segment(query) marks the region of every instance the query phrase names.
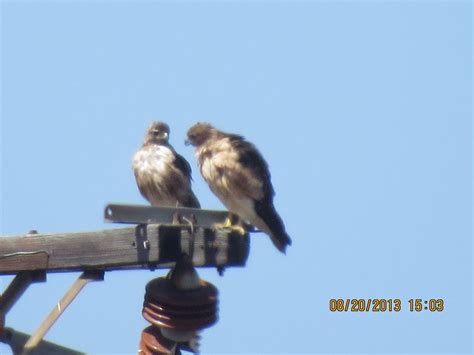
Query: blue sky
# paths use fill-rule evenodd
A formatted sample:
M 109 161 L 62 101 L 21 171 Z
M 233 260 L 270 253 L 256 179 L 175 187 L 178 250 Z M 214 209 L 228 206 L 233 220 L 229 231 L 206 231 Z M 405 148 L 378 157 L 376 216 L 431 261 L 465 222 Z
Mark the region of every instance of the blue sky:
M 195 121 L 208 121 L 226 131 L 242 134 L 256 144 L 269 163 L 276 192 L 275 203 L 294 242 L 283 257 L 265 236 L 254 234 L 247 267 L 227 270 L 223 278 L 213 269 L 199 269 L 200 275 L 220 289 L 220 322 L 203 333 L 202 353 L 283 353 L 472 352 L 472 66 L 471 3 L 467 1 L 422 1 L 182 2 L 2 1 L 1 8 L 1 235 L 22 234 L 33 228 L 45 233 L 113 228 L 102 221 L 102 209 L 107 202 L 144 203 L 136 188 L 130 164 L 150 120 L 164 120 L 171 125 L 171 142 L 194 166 L 194 189 L 204 208 L 223 208 L 200 177 L 192 149 L 182 144 L 187 130 Z M 93 354 L 136 354 L 140 331 L 148 324 L 140 316 L 145 283 L 164 274 L 164 270 L 106 273 L 105 282 L 90 284 L 48 334 L 47 339 Z M 33 332 L 78 274 L 49 275 L 47 284 L 33 285 L 7 317 L 7 325 L 26 332 Z M 331 298 L 400 298 L 403 309 L 398 313 L 331 313 L 328 306 Z M 445 312 L 412 314 L 407 307 L 409 298 L 445 299 Z M 5 287 L 11 278 L 1 277 L 0 286 Z

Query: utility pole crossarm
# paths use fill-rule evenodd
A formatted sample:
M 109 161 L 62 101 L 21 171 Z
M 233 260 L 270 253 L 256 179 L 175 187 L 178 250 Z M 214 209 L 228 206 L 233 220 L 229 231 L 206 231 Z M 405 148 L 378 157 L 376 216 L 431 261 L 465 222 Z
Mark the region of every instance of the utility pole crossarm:
M 212 267 L 241 266 L 245 265 L 249 250 L 249 238 L 247 234 L 243 236 L 226 230 L 215 231 L 205 227 L 191 227 L 187 225 L 155 224 L 143 224 L 134 227 L 77 233 L 40 234 L 8 237 L 0 237 L 0 275 L 15 274 L 21 271 L 43 270 L 47 272 L 81 271 L 90 270 L 145 269 L 168 267 L 176 262 L 183 252 L 191 255 L 194 266 L 203 267 Z
M 0 275 L 17 275 L 0 296 L 0 341 L 9 344 L 16 354 L 80 354 L 79 352 L 42 341 L 44 336 L 88 282 L 103 280 L 105 270 L 173 268 L 172 275 L 176 273 L 175 269 L 185 261 L 190 264 L 193 271 L 195 267 L 217 267 L 220 275 L 225 267 L 234 266 L 244 266 L 249 253 L 249 233 L 243 228 L 227 228 L 227 222 L 231 218 L 226 211 L 205 210 L 189 208 L 175 208 L 109 204 L 103 213 L 107 222 L 136 224 L 132 227 L 86 232 L 47 234 L 38 234 L 35 230 L 23 236 L 0 236 Z M 45 281 L 47 272 L 71 272 L 82 271 L 81 275 L 69 289 L 32 336 L 16 332 L 5 327 L 5 316 L 19 298 L 32 282 Z M 194 318 L 200 319 L 201 314 L 191 310 Z M 184 322 L 189 324 L 187 309 Z M 208 317 L 207 307 L 203 316 Z M 225 228 L 214 229 L 220 225 Z

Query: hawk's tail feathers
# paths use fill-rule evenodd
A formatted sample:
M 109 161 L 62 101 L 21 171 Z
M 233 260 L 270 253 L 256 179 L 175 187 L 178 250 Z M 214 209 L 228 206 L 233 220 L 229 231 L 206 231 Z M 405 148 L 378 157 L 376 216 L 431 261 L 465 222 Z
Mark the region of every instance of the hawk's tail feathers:
M 292 241 L 288 234 L 285 232 L 284 234 L 280 235 L 272 235 L 271 237 L 272 243 L 276 246 L 278 250 L 285 254 L 287 246 L 291 245 Z
M 199 201 L 192 191 L 189 191 L 186 195 L 181 198 L 180 204 L 185 207 L 194 208 L 199 208 L 201 207 Z
M 281 218 L 276 211 L 270 198 L 259 201 L 255 201 L 255 210 L 257 214 L 263 223 L 263 225 L 259 225 L 260 223 L 255 224 L 258 228 L 269 234 L 273 243 L 282 253 L 286 253 L 286 247 L 292 243 L 292 240 L 286 232 L 284 224 Z

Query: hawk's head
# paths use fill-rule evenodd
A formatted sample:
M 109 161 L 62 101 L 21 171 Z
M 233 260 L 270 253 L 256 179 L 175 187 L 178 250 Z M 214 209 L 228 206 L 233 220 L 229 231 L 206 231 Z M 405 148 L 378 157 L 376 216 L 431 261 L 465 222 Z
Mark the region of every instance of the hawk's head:
M 197 147 L 205 143 L 216 134 L 217 130 L 211 125 L 207 123 L 198 122 L 189 129 L 187 133 L 187 138 L 185 142 L 186 145 L 192 145 Z
M 153 143 L 154 144 L 168 144 L 170 130 L 168 125 L 166 123 L 162 122 L 153 122 L 149 127 L 146 133 L 144 143 L 145 144 Z

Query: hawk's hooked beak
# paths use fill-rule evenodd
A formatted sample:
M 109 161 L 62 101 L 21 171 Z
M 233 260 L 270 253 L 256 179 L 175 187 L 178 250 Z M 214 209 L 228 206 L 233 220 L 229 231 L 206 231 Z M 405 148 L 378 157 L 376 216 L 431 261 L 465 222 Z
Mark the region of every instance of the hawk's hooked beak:
M 191 143 L 189 139 L 185 139 L 184 144 L 187 146 L 191 145 Z

